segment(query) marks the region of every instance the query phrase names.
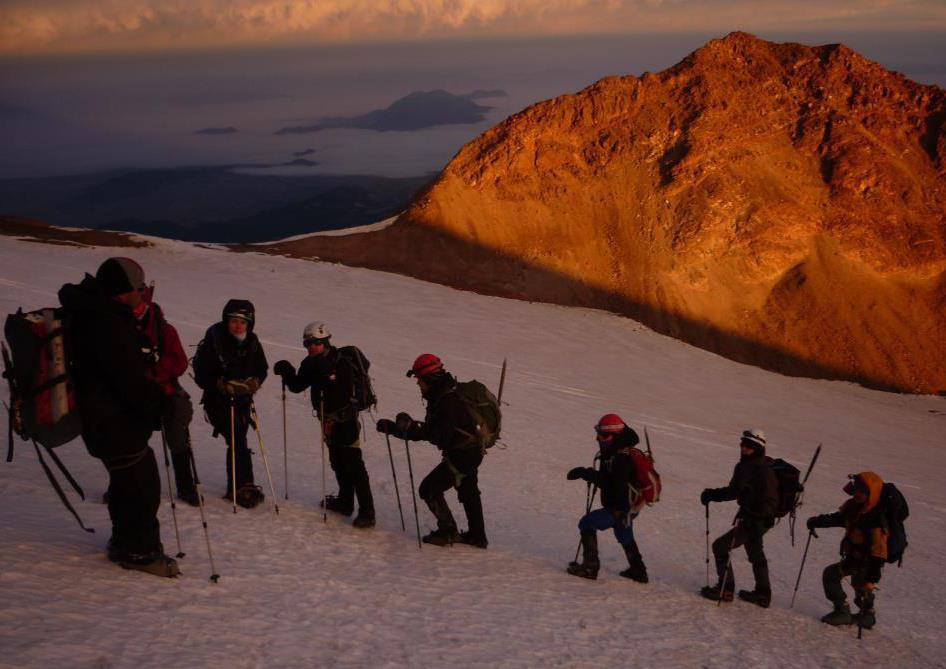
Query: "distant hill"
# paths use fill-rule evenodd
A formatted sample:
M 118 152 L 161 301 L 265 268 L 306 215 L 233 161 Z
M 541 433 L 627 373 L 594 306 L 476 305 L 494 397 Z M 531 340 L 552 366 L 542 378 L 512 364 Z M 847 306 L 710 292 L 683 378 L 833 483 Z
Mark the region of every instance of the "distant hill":
M 272 251 L 318 257 L 399 272 L 460 287 L 507 296 L 608 309 L 629 315 L 658 330 L 730 357 L 786 373 L 854 380 L 878 388 L 930 393 L 946 389 L 946 97 L 942 88 L 916 84 L 839 44 L 818 47 L 767 42 L 742 32 L 707 43 L 675 66 L 659 73 L 606 78 L 580 92 L 537 104 L 499 124 L 465 146 L 392 227 L 365 235 L 306 240 L 278 245 Z
M 479 105 L 472 100 L 480 98 L 504 96 L 506 92 L 499 90 L 478 90 L 466 95 L 455 95 L 443 90 L 435 90 L 426 92 L 414 92 L 396 101 L 386 108 L 351 117 L 327 117 L 314 124 L 281 128 L 276 135 L 312 133 L 331 128 L 356 128 L 380 131 L 414 131 L 441 125 L 458 124 L 474 124 L 482 121 L 491 107 Z
M 0 180 L 0 215 L 35 219 L 59 226 L 119 230 L 193 241 L 218 242 L 251 242 L 271 240 L 304 233 L 373 223 L 401 212 L 415 194 L 430 178 L 425 176 L 399 179 L 370 176 L 282 176 L 241 174 L 223 166 L 168 169 L 128 170 L 76 176 Z M 300 158 L 289 163 L 308 167 L 318 163 Z M 345 207 L 344 196 L 352 198 Z

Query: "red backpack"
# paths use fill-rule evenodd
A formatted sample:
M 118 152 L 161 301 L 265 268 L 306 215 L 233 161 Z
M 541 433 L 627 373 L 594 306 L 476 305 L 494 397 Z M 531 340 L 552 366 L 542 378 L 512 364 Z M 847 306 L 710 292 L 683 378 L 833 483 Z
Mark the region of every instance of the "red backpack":
M 653 458 L 637 448 L 628 448 L 624 450 L 630 457 L 634 466 L 634 474 L 632 479 L 629 483 L 631 494 L 632 511 L 639 512 L 644 505 L 651 506 L 659 501 L 662 488 L 661 479 L 659 474 L 654 467 Z

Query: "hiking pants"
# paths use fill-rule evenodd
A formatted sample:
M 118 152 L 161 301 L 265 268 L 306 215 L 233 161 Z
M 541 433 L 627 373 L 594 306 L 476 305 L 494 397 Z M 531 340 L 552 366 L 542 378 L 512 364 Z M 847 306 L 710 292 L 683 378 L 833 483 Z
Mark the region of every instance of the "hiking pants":
M 744 545 L 747 557 L 752 566 L 757 591 L 766 592 L 771 592 L 767 563 L 763 547 L 763 536 L 769 529 L 764 522 L 754 519 L 741 518 L 732 529 L 714 541 L 712 548 L 715 560 L 720 585 L 725 580 L 727 590 L 735 588 L 734 576 L 731 564 L 730 550 Z
M 638 514 L 629 514 L 616 520 L 611 510 L 604 508 L 600 508 L 590 512 L 581 518 L 578 525 L 579 530 L 582 534 L 592 531 L 603 531 L 611 528 L 618 543 L 625 547 L 636 546 L 636 542 L 633 531 L 633 523 Z
M 851 584 L 857 593 L 865 592 L 866 578 L 868 567 L 868 561 L 845 558 L 839 562 L 826 567 L 823 572 L 823 587 L 826 598 L 836 605 L 844 604 L 846 600 L 846 595 L 842 586 L 842 581 L 846 576 L 851 576 Z M 872 592 L 870 598 L 872 604 L 873 598 Z
M 235 477 L 237 491 L 245 485 L 254 483 L 253 465 L 250 451 L 247 444 L 247 433 L 250 426 L 249 406 L 236 407 L 234 419 L 235 429 L 232 442 L 230 432 L 230 410 L 228 405 L 223 411 L 215 412 L 211 419 L 215 432 L 219 433 L 226 441 L 227 447 L 226 456 L 227 488 L 228 494 L 232 494 L 231 484 L 233 481 L 231 444 L 235 445 L 235 462 L 236 466 Z
M 193 407 L 188 393 L 182 389 L 177 389 L 174 394 L 166 398 L 162 419 L 162 425 L 173 465 L 177 491 L 179 495 L 189 493 L 195 488 L 191 464 L 191 448 L 189 428 L 193 415 Z
M 444 492 L 451 488 L 456 488 L 459 501 L 463 504 L 468 523 L 468 531 L 473 537 L 485 539 L 485 524 L 480 493 L 478 486 L 478 468 L 484 456 L 479 449 L 466 449 L 444 453 L 442 461 L 423 479 L 419 487 L 419 494 L 438 519 L 438 528 L 447 529 L 441 525 L 447 523 L 442 510 L 446 509 L 452 525 L 454 525 L 444 498 Z
M 137 456 L 102 461 L 109 473 L 108 508 L 112 524 L 112 542 L 120 551 L 132 554 L 147 555 L 161 550 L 159 522 L 157 518 L 161 494 L 161 483 L 154 453 L 147 445 Z
M 357 419 L 340 423 L 325 422 L 326 438 L 331 468 L 335 474 L 339 488 L 338 501 L 348 507 L 353 507 L 355 498 L 358 502 L 359 512 L 374 513 L 374 508 L 369 477 L 364 462 L 359 438 L 360 425 Z

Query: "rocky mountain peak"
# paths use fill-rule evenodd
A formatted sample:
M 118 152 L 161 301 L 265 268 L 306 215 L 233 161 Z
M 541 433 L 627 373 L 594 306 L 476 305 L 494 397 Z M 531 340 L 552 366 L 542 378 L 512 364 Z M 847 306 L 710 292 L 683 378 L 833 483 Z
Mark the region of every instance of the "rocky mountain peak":
M 741 360 L 790 373 L 857 380 L 876 387 L 921 391 L 946 389 L 946 317 L 943 313 L 946 264 L 946 98 L 941 88 L 917 84 L 841 45 L 776 44 L 739 32 L 711 41 L 665 72 L 605 78 L 578 92 L 538 103 L 505 120 L 466 145 L 393 227 L 377 234 L 378 250 L 365 240 L 350 248 L 342 241 L 313 243 L 320 256 L 389 269 L 486 292 L 608 309 L 628 314 L 661 331 Z

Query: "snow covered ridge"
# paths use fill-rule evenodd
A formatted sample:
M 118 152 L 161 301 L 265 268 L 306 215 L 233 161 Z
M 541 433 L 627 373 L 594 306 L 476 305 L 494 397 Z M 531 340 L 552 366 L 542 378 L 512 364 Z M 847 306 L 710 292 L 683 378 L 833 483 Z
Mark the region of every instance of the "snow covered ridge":
M 306 395 L 287 397 L 290 500 L 285 499 L 279 379 L 268 378 L 256 400 L 281 510 L 277 517 L 269 503 L 234 515 L 225 501 L 224 447 L 198 415 L 191 426 L 195 453 L 206 496 L 209 531 L 221 582 L 213 586 L 196 508 L 177 508 L 183 543 L 182 578 L 169 581 L 123 570 L 105 561 L 108 513 L 99 502 L 107 476 L 79 442 L 57 450 L 88 494 L 76 507 L 97 534 L 81 533 L 50 489 L 31 449 L 18 441 L 14 463 L 0 463 L 0 532 L 5 550 L 0 575 L 0 640 L 4 667 L 147 667 L 223 665 L 237 667 L 497 667 L 661 666 L 666 667 L 835 667 L 857 662 L 898 667 L 943 667 L 946 650 L 938 615 L 946 605 L 941 553 L 946 542 L 945 468 L 946 399 L 879 393 L 851 384 L 780 376 L 703 352 L 611 314 L 476 295 L 387 273 L 259 254 L 230 254 L 169 240 L 141 250 L 39 245 L 3 237 L 0 241 L 0 312 L 51 305 L 58 289 L 117 253 L 133 256 L 156 283 L 156 296 L 190 352 L 229 296 L 254 300 L 258 327 L 269 361 L 302 359 L 301 332 L 307 321 L 326 321 L 339 344 L 355 343 L 370 357 L 380 416 L 424 412 L 415 384 L 403 375 L 420 352 L 435 352 L 460 379 L 477 378 L 495 389 L 503 356 L 511 361 L 504 394 L 503 449 L 493 448 L 479 471 L 490 549 L 417 547 L 411 530 L 401 533 L 386 442 L 369 428 L 363 448 L 379 515 L 376 529 L 358 532 L 336 517 L 321 524 L 319 435 Z M 910 501 L 909 548 L 902 569 L 886 566 L 877 600 L 878 625 L 858 643 L 854 629 L 831 629 L 816 620 L 830 608 L 821 592 L 821 569 L 836 560 L 840 530 L 823 530 L 811 547 L 794 609 L 788 608 L 804 542 L 791 546 L 784 522 L 765 536 L 775 598 L 769 610 L 738 602 L 718 608 L 696 594 L 704 582 L 704 519 L 698 492 L 728 482 L 741 430 L 751 425 L 766 430 L 770 454 L 804 467 L 817 443 L 825 443 L 799 516 L 833 511 L 841 504 L 847 474 L 869 469 L 898 484 Z M 602 414 L 614 411 L 640 432 L 647 424 L 664 487 L 661 503 L 642 512 L 634 527 L 652 582 L 642 587 L 616 575 L 627 563 L 611 535 L 599 535 L 603 570 L 595 582 L 568 577 L 563 568 L 573 558 L 586 486 L 564 480 L 569 467 L 590 465 L 596 449 L 592 427 Z M 405 514 L 412 514 L 403 441 L 391 440 Z M 415 483 L 440 461 L 434 447 L 411 444 Z M 711 506 L 711 537 L 728 529 L 735 505 Z M 735 553 L 736 588 L 749 586 L 752 578 L 743 552 Z M 161 508 L 162 534 L 169 553 L 177 551 L 169 509 Z M 420 504 L 422 532 L 434 521 Z
M 303 234 L 276 240 L 251 244 L 249 246 L 266 246 L 288 242 L 297 241 L 317 236 L 326 237 L 342 236 L 379 231 L 391 227 L 400 215 L 399 214 L 377 222 L 372 224 L 335 230 L 330 230 Z

